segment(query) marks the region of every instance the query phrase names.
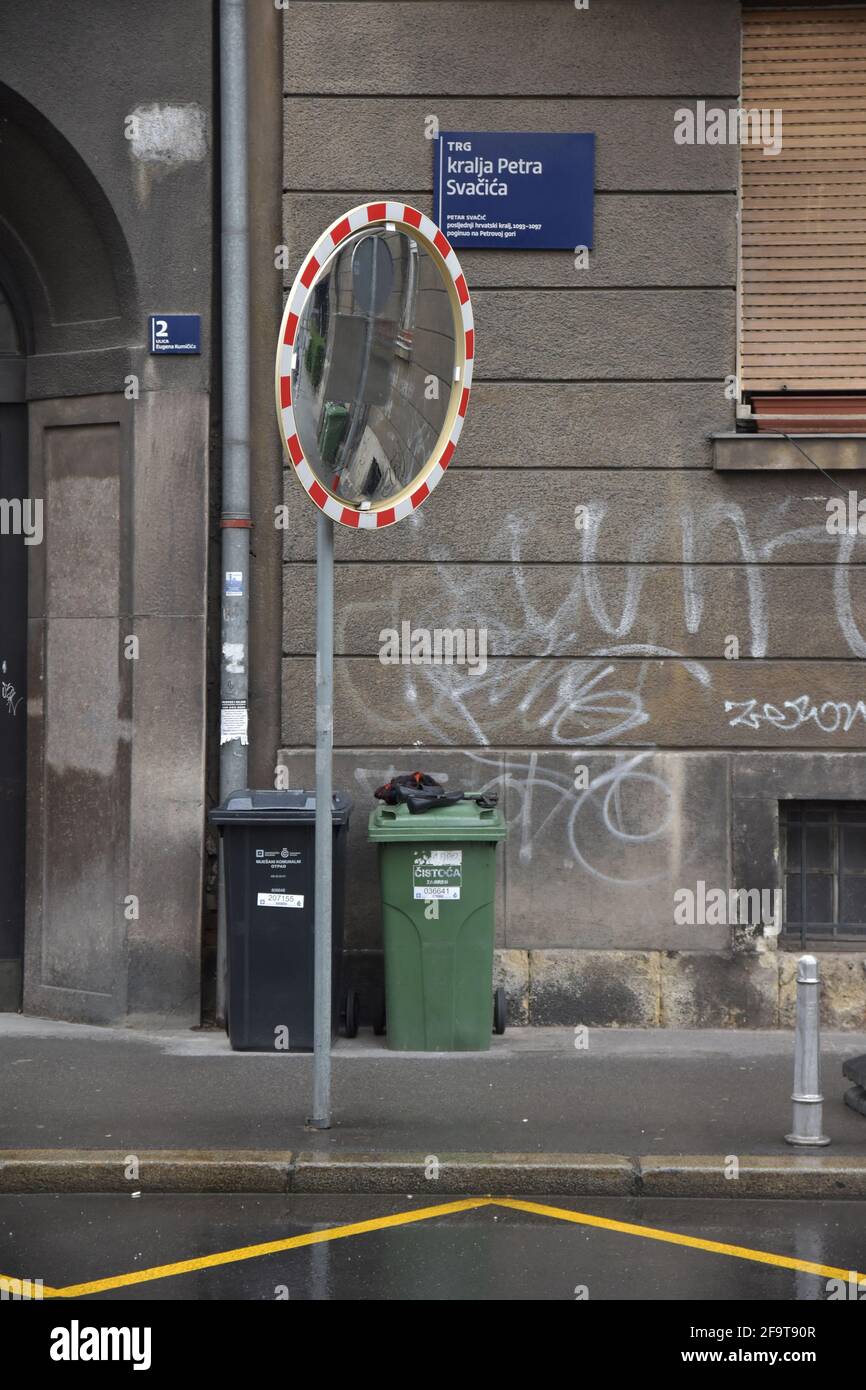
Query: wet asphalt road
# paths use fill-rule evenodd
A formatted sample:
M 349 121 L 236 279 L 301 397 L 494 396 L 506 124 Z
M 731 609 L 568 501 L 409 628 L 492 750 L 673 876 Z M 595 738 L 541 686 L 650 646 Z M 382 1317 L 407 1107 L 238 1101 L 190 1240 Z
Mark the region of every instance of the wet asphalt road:
M 323 1242 L 82 1295 L 75 1301 L 108 1300 L 576 1300 L 825 1301 L 832 1290 L 827 1277 L 496 1205 L 488 1205 L 403 1225 L 393 1225 Z M 415 1198 L 377 1196 L 7 1196 L 0 1198 L 0 1273 L 63 1288 L 342 1225 L 377 1220 L 459 1200 L 443 1197 L 431 1204 L 429 1193 Z M 824 1265 L 866 1272 L 866 1203 L 540 1198 L 537 1203 Z

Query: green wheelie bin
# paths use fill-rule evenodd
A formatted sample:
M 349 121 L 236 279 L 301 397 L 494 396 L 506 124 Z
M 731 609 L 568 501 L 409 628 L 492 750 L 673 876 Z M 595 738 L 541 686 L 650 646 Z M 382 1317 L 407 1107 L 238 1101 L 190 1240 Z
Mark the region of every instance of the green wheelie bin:
M 321 459 L 329 467 L 333 466 L 339 446 L 345 436 L 349 421 L 349 411 L 341 404 L 329 402 L 325 405 L 318 442 Z
M 505 1031 L 505 991 L 493 996 L 492 977 L 495 927 L 496 845 L 507 832 L 501 811 L 469 799 L 413 815 L 406 804 L 377 806 L 370 814 L 369 839 L 378 845 L 384 942 L 388 1047 L 401 1051 L 462 1051 L 490 1049 L 492 1027 Z

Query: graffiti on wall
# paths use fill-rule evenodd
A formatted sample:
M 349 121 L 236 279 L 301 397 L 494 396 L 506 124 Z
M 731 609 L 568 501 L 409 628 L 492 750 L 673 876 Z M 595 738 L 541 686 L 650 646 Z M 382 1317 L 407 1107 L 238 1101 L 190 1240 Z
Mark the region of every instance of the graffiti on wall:
M 7 664 L 4 659 L 0 664 L 0 702 L 9 715 L 15 716 L 23 698 L 16 690 L 14 684 L 7 679 Z
M 525 522 L 516 516 L 507 520 L 508 580 L 514 601 L 493 611 L 483 572 L 456 571 L 447 554 L 438 557 L 437 572 L 443 623 L 455 624 L 474 611 L 488 630 L 491 649 L 511 659 L 490 662 L 483 674 L 468 675 L 431 664 L 395 671 L 418 732 L 415 746 L 464 744 L 464 755 L 477 770 L 478 790 L 499 789 L 521 861 L 528 864 L 543 838 L 561 845 L 571 861 L 599 882 L 614 887 L 647 885 L 667 878 L 676 849 L 678 796 L 665 773 L 670 764 L 656 755 L 651 712 L 644 697 L 648 670 L 660 657 L 676 658 L 696 690 L 712 692 L 713 668 L 670 647 L 634 642 L 649 565 L 651 526 L 635 538 L 617 602 L 602 587 L 598 562 L 604 511 L 596 507 L 581 538 L 581 567 L 552 611 L 544 611 L 529 589 L 524 558 Z M 804 542 L 823 548 L 833 569 L 831 622 L 837 624 L 841 647 L 857 659 L 866 656 L 863 616 L 858 622 L 849 581 L 856 537 L 829 537 L 823 524 L 784 530 L 761 543 L 753 539 L 749 516 L 739 506 L 717 501 L 706 508 L 685 510 L 681 517 L 682 564 L 676 567 L 686 631 L 698 634 L 711 608 L 712 571 L 700 568 L 700 538 L 721 525 L 732 528 L 743 567 L 746 632 L 744 652 L 755 659 L 768 656 L 772 621 L 765 566 Z M 819 700 L 794 692 L 779 708 L 759 696 L 739 702 L 718 699 L 719 721 L 750 730 L 771 724 L 781 735 L 809 724 L 820 737 L 866 722 L 865 701 Z M 555 750 L 597 750 L 587 784 L 579 787 L 568 767 L 538 751 L 498 753 L 493 750 L 501 726 L 515 708 L 535 740 Z M 608 641 L 581 658 L 563 660 L 562 653 L 576 642 L 578 616 L 585 610 Z M 356 777 L 367 795 L 396 768 L 357 768 Z M 598 756 L 620 737 L 640 730 L 643 748 Z M 347 674 L 351 693 L 370 715 L 369 692 L 362 689 L 363 667 Z M 388 602 L 394 615 L 403 613 L 399 569 L 394 569 Z M 348 631 L 362 616 L 350 603 L 341 615 Z
M 449 556 L 441 556 L 437 565 L 438 592 L 443 595 L 442 623 L 457 623 L 473 610 L 486 629 L 489 650 L 509 659 L 489 662 L 483 674 L 428 664 L 403 671 L 403 697 L 423 742 L 491 746 L 504 738 L 503 727 L 516 711 L 529 741 L 556 746 L 607 746 L 642 729 L 640 744 L 655 745 L 645 694 L 649 666 L 660 658 L 675 658 L 696 688 L 712 691 L 712 668 L 670 646 L 629 641 L 638 625 L 651 552 L 649 526 L 631 540 L 632 563 L 624 566 L 624 589 L 615 607 L 602 588 L 598 561 L 604 511 L 596 507 L 581 538 L 581 561 L 567 593 L 552 611 L 542 612 L 528 587 L 523 551 L 524 521 L 514 516 L 506 521 L 511 593 L 507 616 L 492 610 L 484 573 L 455 575 Z M 680 517 L 682 564 L 673 567 L 681 584 L 683 617 L 687 633 L 698 634 L 711 606 L 712 570 L 700 569 L 699 539 L 726 525 L 734 532 L 743 568 L 746 636 L 743 654 L 757 659 L 768 656 L 771 622 L 766 564 L 783 559 L 785 548 L 808 544 L 825 549 L 833 570 L 831 622 L 837 623 L 841 646 L 854 658 L 866 657 L 866 636 L 855 614 L 850 579 L 856 536 L 830 537 L 823 524 L 786 530 L 760 543 L 751 538 L 747 513 L 729 502 L 717 502 L 701 509 L 686 508 Z M 808 692 L 794 690 L 779 713 L 756 692 L 754 704 L 717 699 L 720 725 L 756 729 L 768 723 L 787 733 L 810 722 L 818 735 L 847 731 L 862 715 L 858 703 L 811 701 Z M 607 641 L 580 658 L 562 660 L 562 653 L 577 641 L 576 621 L 585 610 Z M 344 677 L 366 719 L 375 718 L 361 669 L 347 667 Z M 341 616 L 349 632 L 370 605 L 349 603 Z M 399 569 L 394 568 L 389 603 L 393 614 L 402 614 Z M 391 725 L 390 711 L 382 710 L 383 734 Z

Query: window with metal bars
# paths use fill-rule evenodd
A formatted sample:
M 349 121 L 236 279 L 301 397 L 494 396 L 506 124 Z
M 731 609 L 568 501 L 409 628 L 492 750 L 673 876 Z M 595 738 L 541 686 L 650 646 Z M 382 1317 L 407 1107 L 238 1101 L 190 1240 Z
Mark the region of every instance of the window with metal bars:
M 866 935 L 866 802 L 806 802 L 788 801 L 780 803 L 780 822 L 784 899 L 783 942 L 793 946 L 852 944 L 861 948 Z

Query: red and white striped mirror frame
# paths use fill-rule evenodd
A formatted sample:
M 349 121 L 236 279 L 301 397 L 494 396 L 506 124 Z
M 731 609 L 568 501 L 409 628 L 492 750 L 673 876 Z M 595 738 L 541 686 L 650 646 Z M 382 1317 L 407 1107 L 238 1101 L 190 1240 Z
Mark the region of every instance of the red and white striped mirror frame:
M 475 332 L 469 291 L 456 254 L 437 225 L 429 217 L 404 202 L 375 201 L 353 208 L 332 223 L 307 256 L 286 301 L 277 347 L 275 379 L 276 407 L 282 443 L 293 472 L 318 508 L 336 522 L 355 529 L 382 529 L 412 514 L 433 491 L 450 463 L 465 420 L 475 355 Z M 394 497 L 362 509 L 348 504 L 329 491 L 317 477 L 303 453 L 292 409 L 291 376 L 298 325 L 313 287 L 342 243 L 351 235 L 366 228 L 386 225 L 407 233 L 421 243 L 439 267 L 452 304 L 455 332 L 455 366 L 448 412 L 434 450 L 411 483 Z

